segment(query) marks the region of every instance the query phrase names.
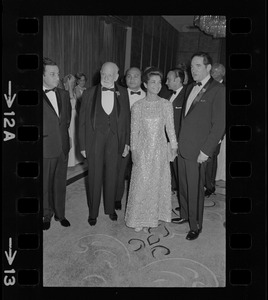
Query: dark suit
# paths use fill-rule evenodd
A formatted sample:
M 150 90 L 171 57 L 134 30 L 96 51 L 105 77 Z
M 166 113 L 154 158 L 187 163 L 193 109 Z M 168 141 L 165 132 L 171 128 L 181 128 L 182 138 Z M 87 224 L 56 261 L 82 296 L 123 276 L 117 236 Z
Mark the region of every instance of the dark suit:
M 215 151 L 211 157 L 210 161 L 209 159 L 206 165 L 205 176 L 205 186 L 209 193 L 214 193 L 216 188 L 216 176 L 218 163 L 217 162 L 217 158 L 220 151 L 221 143 L 219 143 L 216 148 Z M 224 137 L 223 135 L 221 138 L 221 142 Z M 224 84 L 224 82 L 220 82 L 223 84 Z
M 45 221 L 50 221 L 54 213 L 58 219 L 61 220 L 65 218 L 65 207 L 66 185 L 68 158 L 68 154 L 70 147 L 68 130 L 71 119 L 71 108 L 68 91 L 58 88 L 56 91 L 56 95 L 59 113 L 59 116 L 58 116 L 46 94 L 43 91 L 43 215 Z
M 81 106 L 79 116 L 79 135 L 80 151 L 85 150 L 88 164 L 88 176 L 87 199 L 89 210 L 89 217 L 95 220 L 98 216 L 101 194 L 101 189 L 103 184 L 104 210 L 105 214 L 113 214 L 119 168 L 119 161 L 118 157 L 123 153 L 125 145 L 130 145 L 130 111 L 127 90 L 115 83 L 114 102 L 113 110 L 109 116 L 105 113 L 101 105 L 101 85 L 94 86 L 83 93 Z
M 178 139 L 178 160 L 179 186 L 181 210 L 181 218 L 189 219 L 190 230 L 202 229 L 204 202 L 204 195 L 205 173 L 206 162 L 201 164 L 197 163 L 197 159 L 201 151 L 210 157 L 212 156 L 225 130 L 225 87 L 221 84 L 211 78 L 205 86 L 201 90 L 195 99 L 185 117 L 186 102 L 194 84 L 189 85 L 186 90 L 186 96 L 182 112 L 180 133 Z
M 174 123 L 175 132 L 177 137 L 178 137 L 180 126 L 181 119 L 182 107 L 184 102 L 186 89 L 186 85 L 185 87 L 184 85 L 182 89 L 173 101 L 172 103 L 173 107 Z M 173 162 L 171 162 L 172 183 L 172 187 L 177 189 L 178 191 L 178 167 L 177 156 Z M 168 94 L 167 93 L 163 94 L 163 98 L 170 100 L 173 94 L 172 92 Z

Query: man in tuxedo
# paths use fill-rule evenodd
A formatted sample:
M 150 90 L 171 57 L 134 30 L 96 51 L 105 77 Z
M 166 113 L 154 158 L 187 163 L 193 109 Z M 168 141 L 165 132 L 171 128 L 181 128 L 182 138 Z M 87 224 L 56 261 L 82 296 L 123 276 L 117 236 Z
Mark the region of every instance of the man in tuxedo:
M 99 211 L 99 207 L 101 198 L 101 191 L 103 186 L 104 213 L 109 215 L 111 220 L 116 221 L 117 217 L 115 210 L 115 200 L 117 189 L 117 184 L 120 162 L 118 156 L 128 156 L 130 140 L 130 110 L 127 90 L 116 83 L 118 76 L 118 66 L 112 62 L 107 62 L 102 65 L 100 72 L 101 78 L 101 83 L 85 91 L 82 96 L 82 102 L 79 115 L 79 140 L 81 153 L 87 159 L 88 167 L 87 201 L 89 210 L 88 222 L 92 226 L 96 224 Z
M 71 119 L 71 107 L 68 92 L 57 87 L 59 83 L 59 69 L 55 62 L 45 57 L 43 60 L 43 230 L 48 230 L 50 227 L 51 219 L 54 215 L 55 220 L 60 222 L 62 226 L 66 227 L 70 226 L 70 222 L 65 217 L 65 205 L 68 155 L 70 147 L 68 130 Z
M 213 79 L 218 81 L 219 82 L 224 84 L 224 80 L 225 72 L 226 72 L 225 69 L 224 65 L 223 65 L 219 63 L 214 63 L 212 66 L 211 73 L 211 77 L 212 75 Z
M 130 109 L 134 103 L 139 100 L 144 98 L 146 96 L 145 92 L 141 89 L 141 78 L 142 74 L 140 69 L 135 67 L 131 67 L 126 71 L 125 76 L 125 81 L 127 86 L 128 98 Z M 118 185 L 115 206 L 115 210 L 121 210 L 122 206 L 121 201 L 124 193 L 125 185 L 125 179 L 128 178 L 128 183 L 127 192 L 128 190 L 129 184 L 132 164 L 131 160 L 131 156 L 130 154 L 125 157 L 119 156 L 120 167 L 118 179 Z
M 183 84 L 185 77 L 185 71 L 181 68 L 174 68 L 169 71 L 167 75 L 166 84 L 171 94 L 165 98 L 170 101 L 173 105 L 174 125 L 177 138 L 178 137 L 180 126 L 181 115 L 182 107 L 184 101 L 186 88 Z M 174 161 L 169 164 L 171 164 L 172 184 L 173 190 L 178 190 L 178 167 L 177 156 Z M 179 210 L 178 206 L 175 210 Z M 179 192 L 178 197 L 179 199 Z
M 216 187 L 216 181 L 217 165 L 217 158 L 220 151 L 221 143 L 223 137 L 222 137 L 217 146 L 210 160 L 209 159 L 206 166 L 205 177 L 205 188 L 206 188 L 205 192 L 205 196 L 208 197 L 215 193 Z M 222 64 L 218 63 L 214 63 L 212 66 L 211 71 L 211 75 L 213 79 L 223 84 L 223 79 L 225 75 L 225 68 Z
M 204 195 L 205 171 L 207 162 L 212 156 L 225 130 L 225 86 L 214 80 L 210 75 L 212 64 L 212 59 L 208 53 L 202 52 L 198 52 L 193 55 L 191 59 L 191 71 L 194 82 L 186 87 L 186 96 L 182 111 L 181 122 L 181 126 L 178 139 L 178 157 L 179 189 L 181 209 L 180 210 L 180 218 L 173 219 L 172 222 L 179 224 L 189 222 L 190 230 L 186 237 L 187 241 L 197 239 L 202 230 L 204 203 Z

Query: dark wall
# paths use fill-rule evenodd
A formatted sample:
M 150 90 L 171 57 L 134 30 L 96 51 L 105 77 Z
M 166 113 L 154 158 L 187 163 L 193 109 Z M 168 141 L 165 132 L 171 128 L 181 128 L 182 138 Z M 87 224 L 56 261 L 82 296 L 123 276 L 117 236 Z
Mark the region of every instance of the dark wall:
M 190 64 L 190 58 L 193 53 L 197 51 L 207 51 L 212 55 L 214 62 L 222 62 L 225 66 L 225 39 L 215 39 L 201 32 L 179 32 L 164 19 L 160 16 L 45 16 L 43 24 L 43 37 L 44 41 L 43 50 L 43 55 L 49 57 L 57 62 L 60 68 L 61 77 L 69 73 L 83 72 L 87 74 L 88 80 L 87 85 L 90 86 L 96 83 L 95 76 L 99 73 L 99 69 L 102 63 L 106 61 L 113 61 L 118 64 L 120 71 L 120 75 L 122 78 L 125 68 L 126 40 L 127 27 L 132 27 L 132 36 L 130 54 L 130 66 L 135 66 L 143 70 L 149 66 L 155 66 L 160 68 L 165 76 L 170 69 L 175 67 L 180 63 Z
M 211 56 L 214 62 L 222 63 L 225 67 L 226 61 L 225 57 L 226 55 L 226 43 L 225 38 L 215 38 L 202 32 L 196 31 L 198 32 L 183 32 L 179 33 L 178 42 L 178 46 L 176 56 L 176 64 L 184 63 L 188 66 L 190 66 L 190 60 L 192 55 L 196 52 L 201 51 L 208 52 Z
M 131 59 L 130 66 L 136 66 L 143 70 L 149 66 L 155 66 L 160 68 L 164 74 L 171 68 L 173 67 L 176 62 L 177 43 L 179 34 L 165 19 L 160 16 L 130 16 L 127 21 L 132 30 L 131 53 Z

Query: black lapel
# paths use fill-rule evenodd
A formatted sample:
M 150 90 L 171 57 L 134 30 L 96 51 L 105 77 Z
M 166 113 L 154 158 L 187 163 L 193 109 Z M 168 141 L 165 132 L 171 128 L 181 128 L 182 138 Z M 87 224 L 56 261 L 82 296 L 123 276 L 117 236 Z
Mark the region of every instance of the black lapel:
M 55 94 L 56 92 L 57 105 L 58 103 L 59 116 L 61 116 L 62 107 L 62 103 L 61 94 L 59 90 L 60 89 L 56 89 Z
M 120 112 L 120 103 L 119 101 L 120 93 L 117 85 L 115 83 L 115 92 L 114 97 L 116 105 L 117 113 L 117 118 L 119 118 Z
M 94 131 L 95 129 L 96 113 L 96 104 L 97 100 L 101 101 L 101 85 L 99 85 L 101 84 L 97 85 L 94 92 L 92 101 L 91 114 L 91 120 Z
M 187 116 L 185 116 L 185 112 L 188 96 L 189 98 L 190 93 L 194 86 L 194 82 L 190 84 L 189 83 L 189 87 L 188 85 L 185 92 L 185 97 L 182 110 L 182 116 L 183 118 Z
M 45 92 L 43 90 L 43 98 L 51 108 L 56 115 L 58 117 L 59 117 L 56 112 L 53 106 L 47 96 Z

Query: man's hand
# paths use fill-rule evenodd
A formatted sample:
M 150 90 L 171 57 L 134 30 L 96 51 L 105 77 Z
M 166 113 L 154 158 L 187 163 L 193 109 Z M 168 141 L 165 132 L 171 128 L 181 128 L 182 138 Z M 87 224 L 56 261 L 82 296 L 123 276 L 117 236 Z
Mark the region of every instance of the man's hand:
M 86 151 L 84 150 L 82 150 L 81 153 L 84 158 L 86 158 Z
M 122 157 L 126 157 L 129 153 L 130 146 L 129 145 L 125 145 L 124 152 L 123 151 Z
M 201 151 L 200 152 L 200 153 L 197 159 L 198 164 L 199 163 L 202 163 L 206 161 L 208 161 L 206 160 L 210 157 L 208 156 Z

